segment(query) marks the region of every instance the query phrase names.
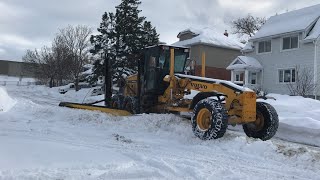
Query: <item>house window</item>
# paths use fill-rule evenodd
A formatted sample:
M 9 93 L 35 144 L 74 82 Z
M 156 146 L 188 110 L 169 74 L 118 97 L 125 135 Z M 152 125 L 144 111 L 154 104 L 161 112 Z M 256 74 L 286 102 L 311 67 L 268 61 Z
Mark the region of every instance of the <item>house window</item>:
M 298 36 L 290 36 L 292 37 L 287 37 L 283 38 L 282 49 L 283 50 L 294 49 L 298 48 Z
M 289 69 L 283 69 L 279 70 L 279 83 L 288 83 L 295 82 L 296 72 L 297 71 L 293 68 Z
M 259 42 L 258 47 L 258 53 L 262 53 L 271 52 L 271 40 L 267 41 L 263 41 Z
M 257 82 L 257 73 L 253 72 L 255 73 L 251 73 L 251 84 L 255 85 Z
M 240 74 L 236 74 L 235 77 L 235 81 L 239 82 L 240 80 L 241 82 L 241 75 Z

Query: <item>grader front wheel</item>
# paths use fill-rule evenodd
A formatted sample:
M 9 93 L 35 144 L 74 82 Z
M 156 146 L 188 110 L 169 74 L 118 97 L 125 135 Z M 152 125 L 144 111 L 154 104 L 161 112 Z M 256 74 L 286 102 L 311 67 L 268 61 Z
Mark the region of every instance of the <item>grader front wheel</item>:
M 257 102 L 256 105 L 256 121 L 252 123 L 244 124 L 243 127 L 244 131 L 248 137 L 257 138 L 258 138 L 264 141 L 270 139 L 275 135 L 278 128 L 279 122 L 278 115 L 274 107 L 267 103 L 261 102 Z
M 203 140 L 216 139 L 221 137 L 225 134 L 228 124 L 227 116 L 227 112 L 225 108 L 219 101 L 211 99 L 205 99 L 200 101 L 199 101 L 194 108 L 192 119 L 192 129 L 195 135 L 196 136 Z

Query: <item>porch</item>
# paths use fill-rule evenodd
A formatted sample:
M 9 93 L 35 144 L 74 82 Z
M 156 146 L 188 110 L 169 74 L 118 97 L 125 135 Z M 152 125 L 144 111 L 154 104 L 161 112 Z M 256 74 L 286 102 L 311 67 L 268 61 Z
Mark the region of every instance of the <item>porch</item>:
M 231 82 L 232 82 L 239 85 L 253 89 L 259 89 L 262 87 L 263 81 L 263 68 L 261 64 L 255 58 L 244 56 L 238 56 L 226 69 L 231 71 Z

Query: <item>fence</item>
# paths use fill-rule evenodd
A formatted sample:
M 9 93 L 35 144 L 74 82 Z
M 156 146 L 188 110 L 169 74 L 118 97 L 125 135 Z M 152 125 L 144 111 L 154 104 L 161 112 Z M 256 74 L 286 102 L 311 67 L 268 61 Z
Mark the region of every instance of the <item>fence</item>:
M 37 82 L 33 82 L 17 81 L 0 81 L 0 86 L 5 86 L 9 85 L 22 86 L 38 85 L 40 84 Z

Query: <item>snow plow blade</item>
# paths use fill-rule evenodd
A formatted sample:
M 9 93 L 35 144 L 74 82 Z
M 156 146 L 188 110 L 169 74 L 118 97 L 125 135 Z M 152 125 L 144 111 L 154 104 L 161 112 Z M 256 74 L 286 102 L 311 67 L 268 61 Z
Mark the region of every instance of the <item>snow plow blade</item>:
M 130 112 L 123 110 L 109 108 L 102 106 L 93 105 L 85 104 L 74 103 L 66 102 L 62 102 L 58 105 L 61 107 L 66 107 L 70 108 L 79 109 L 95 111 L 99 111 L 110 114 L 116 116 L 128 116 L 133 115 Z

